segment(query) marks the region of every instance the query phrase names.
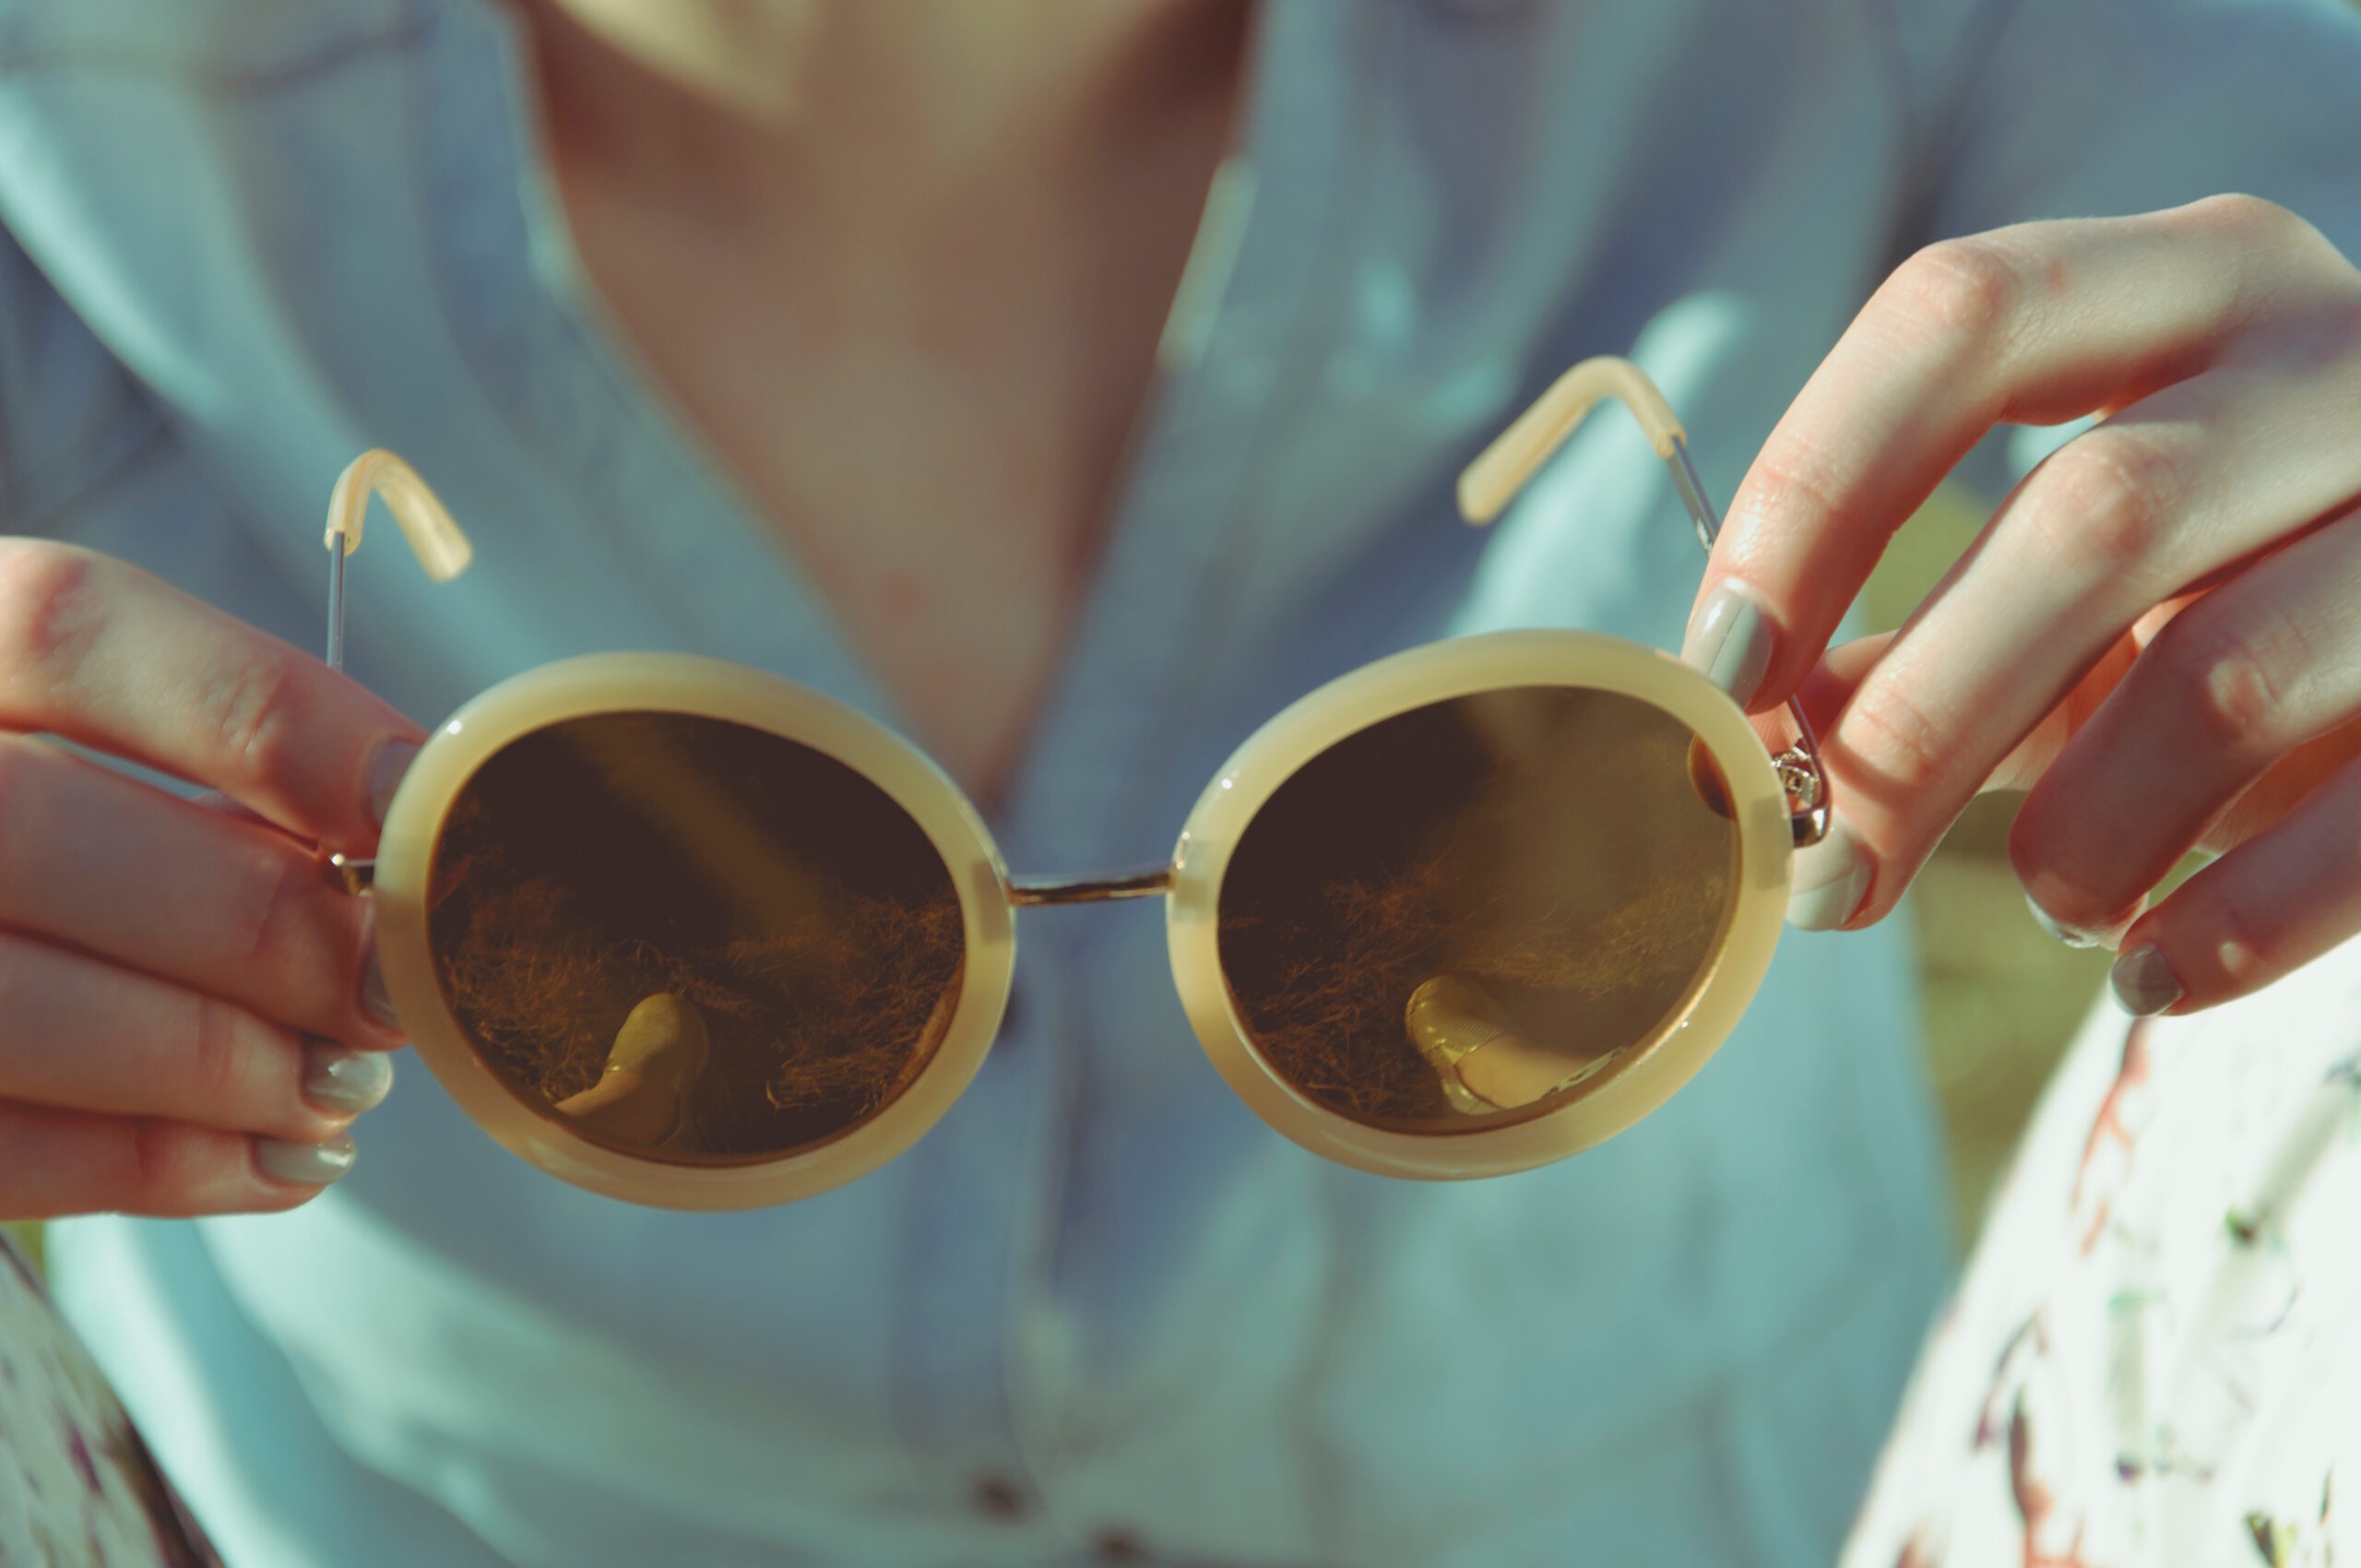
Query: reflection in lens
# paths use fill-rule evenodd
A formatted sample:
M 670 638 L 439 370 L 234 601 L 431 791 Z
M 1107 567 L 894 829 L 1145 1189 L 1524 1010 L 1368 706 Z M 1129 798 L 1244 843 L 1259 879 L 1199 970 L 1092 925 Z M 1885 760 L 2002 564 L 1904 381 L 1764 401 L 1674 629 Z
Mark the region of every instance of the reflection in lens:
M 691 1114 L 692 1102 L 709 1059 L 710 1044 L 701 1014 L 686 1000 L 666 992 L 645 998 L 626 1017 L 595 1085 L 556 1102 L 555 1110 L 606 1143 L 667 1154 L 699 1152 L 702 1119 Z
M 643 1157 L 697 1165 L 773 1158 L 837 1137 L 894 1102 L 931 1059 L 957 1004 L 965 957 L 963 915 L 950 873 L 920 827 L 874 784 L 835 759 L 782 737 L 730 722 L 673 714 L 614 713 L 567 719 L 514 741 L 487 760 L 460 790 L 438 835 L 429 879 L 429 936 L 443 998 L 483 1062 L 525 1102 L 596 1142 Z
M 1250 822 L 1228 864 L 1218 900 L 1218 943 L 1225 976 L 1255 1049 L 1309 1099 L 1364 1123 L 1403 1131 L 1452 1133 L 1527 1120 L 1596 1089 L 1621 1073 L 1688 1007 L 1720 947 L 1738 873 L 1738 832 L 1726 814 L 1727 786 L 1687 726 L 1657 707 L 1619 693 L 1530 686 L 1450 699 L 1384 720 L 1334 745 L 1285 782 Z

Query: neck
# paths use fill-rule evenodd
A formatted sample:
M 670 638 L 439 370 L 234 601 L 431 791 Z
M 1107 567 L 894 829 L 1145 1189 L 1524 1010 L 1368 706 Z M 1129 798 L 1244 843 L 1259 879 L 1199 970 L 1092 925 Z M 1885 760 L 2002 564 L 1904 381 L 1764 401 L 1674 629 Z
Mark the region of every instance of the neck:
M 1208 69 L 1228 70 L 1235 57 L 1209 60 L 1199 0 L 518 0 L 530 24 L 551 129 L 574 160 L 589 159 L 683 189 L 731 185 L 820 162 L 874 189 L 956 179 L 1015 146 L 1057 137 L 1079 118 L 1161 107 L 1176 94 L 1200 91 Z M 1216 29 L 1214 49 L 1227 53 L 1233 44 Z

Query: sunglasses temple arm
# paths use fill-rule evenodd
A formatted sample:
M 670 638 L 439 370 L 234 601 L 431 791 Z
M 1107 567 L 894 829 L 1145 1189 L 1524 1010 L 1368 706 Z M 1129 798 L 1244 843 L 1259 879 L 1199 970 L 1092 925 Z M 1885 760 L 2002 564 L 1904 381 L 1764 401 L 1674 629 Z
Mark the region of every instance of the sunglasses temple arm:
M 350 463 L 338 479 L 328 504 L 325 542 L 332 557 L 327 597 L 326 662 L 330 670 L 342 671 L 345 648 L 346 558 L 359 548 L 370 498 L 382 499 L 431 581 L 444 582 L 457 576 L 472 560 L 472 546 L 440 501 L 411 468 L 395 454 L 381 448 L 365 452 Z
M 1720 520 L 1687 448 L 1685 433 L 1659 388 L 1635 363 L 1608 355 L 1581 362 L 1567 372 L 1462 472 L 1457 490 L 1465 519 L 1478 526 L 1491 521 L 1573 432 L 1598 400 L 1611 396 L 1631 412 L 1667 467 L 1701 545 L 1710 554 L 1720 531 Z M 1772 758 L 1790 802 L 1791 834 L 1797 849 L 1818 843 L 1825 837 L 1830 821 L 1829 792 L 1816 730 L 1794 696 L 1786 704 L 1798 734 L 1797 742 Z
M 330 547 L 331 562 L 327 597 L 326 663 L 331 671 L 341 672 L 344 667 L 344 597 L 348 550 Z
M 1683 435 L 1673 435 L 1669 442 L 1671 451 L 1668 463 L 1677 491 L 1691 517 L 1702 547 L 1710 555 L 1720 532 L 1720 520 L 1704 490 L 1703 481 L 1690 455 Z
M 383 500 L 432 581 L 449 581 L 466 568 L 472 557 L 471 545 L 445 507 L 409 465 L 389 451 L 374 448 L 353 460 L 338 479 L 328 505 L 325 543 L 331 555 L 327 599 L 326 663 L 339 673 L 344 668 L 347 559 L 359 546 L 371 496 Z M 374 861 L 333 853 L 324 858 L 327 873 L 350 894 L 360 895 L 374 885 Z

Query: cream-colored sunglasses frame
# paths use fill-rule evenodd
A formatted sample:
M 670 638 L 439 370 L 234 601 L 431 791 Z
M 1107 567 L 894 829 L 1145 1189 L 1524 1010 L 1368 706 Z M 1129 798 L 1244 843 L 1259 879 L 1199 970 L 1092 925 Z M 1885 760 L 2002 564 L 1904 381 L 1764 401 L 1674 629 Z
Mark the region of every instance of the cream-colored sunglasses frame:
M 1592 633 L 1528 630 L 1453 639 L 1388 657 L 1319 688 L 1269 721 L 1233 754 L 1189 814 L 1169 863 L 1125 874 L 1061 882 L 1013 878 L 972 804 L 922 752 L 864 716 L 777 676 L 681 654 L 617 653 L 566 659 L 510 679 L 469 702 L 427 741 L 394 798 L 374 862 L 334 861 L 349 885 L 374 897 L 376 947 L 390 999 L 421 1057 L 464 1111 L 511 1151 L 559 1179 L 618 1199 L 682 1209 L 733 1209 L 782 1203 L 823 1193 L 884 1165 L 922 1137 L 972 1081 L 1000 1026 L 1014 972 L 1017 907 L 1164 895 L 1171 966 L 1182 1004 L 1208 1058 L 1228 1084 L 1275 1130 L 1320 1155 L 1377 1174 L 1444 1180 L 1509 1173 L 1562 1158 L 1628 1128 L 1667 1099 L 1711 1057 L 1753 997 L 1779 939 L 1793 849 L 1825 831 L 1824 786 L 1809 725 L 1795 712 L 1803 742 L 1774 759 L 1738 707 L 1701 673 L 1652 648 Z M 429 947 L 426 893 L 435 843 L 451 805 L 478 767 L 516 739 L 567 719 L 616 711 L 658 711 L 725 720 L 779 735 L 836 758 L 883 790 L 926 834 L 953 878 L 962 907 L 967 951 L 957 1003 L 931 1062 L 899 1099 L 837 1137 L 772 1159 L 731 1165 L 687 1165 L 633 1155 L 591 1140 L 552 1108 L 530 1106 L 481 1061 L 441 994 Z M 1261 807 L 1299 769 L 1349 735 L 1416 708 L 1487 690 L 1563 685 L 1618 693 L 1654 706 L 1683 724 L 1707 748 L 1726 782 L 1738 840 L 1737 876 L 1717 948 L 1663 1025 L 1584 1092 L 1537 1115 L 1448 1134 L 1370 1128 L 1304 1096 L 1254 1049 L 1219 962 L 1218 897 L 1232 852 Z M 1471 523 L 1490 521 L 1604 395 L 1630 405 L 1665 457 L 1704 543 L 1717 529 L 1668 406 L 1642 372 L 1619 359 L 1577 364 L 1470 466 L 1461 479 L 1461 507 Z M 329 505 L 329 663 L 342 665 L 344 571 L 373 493 L 385 500 L 432 578 L 449 579 L 471 558 L 466 539 L 420 478 L 389 452 L 359 457 L 338 481 Z

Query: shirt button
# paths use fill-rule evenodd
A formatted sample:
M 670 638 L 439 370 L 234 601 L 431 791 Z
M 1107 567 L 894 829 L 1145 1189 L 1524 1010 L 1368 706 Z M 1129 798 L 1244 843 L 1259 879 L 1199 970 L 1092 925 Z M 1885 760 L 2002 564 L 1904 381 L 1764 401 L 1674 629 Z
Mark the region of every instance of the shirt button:
M 1135 1536 L 1124 1530 L 1109 1530 L 1101 1533 L 1094 1541 L 1094 1552 L 1097 1562 L 1106 1564 L 1143 1564 L 1151 1561 L 1149 1552 Z
M 996 1521 L 1012 1522 L 1021 1518 L 1026 1511 L 1026 1496 L 1016 1484 L 1004 1476 L 988 1475 L 978 1479 L 971 1491 L 971 1503 L 979 1514 Z

